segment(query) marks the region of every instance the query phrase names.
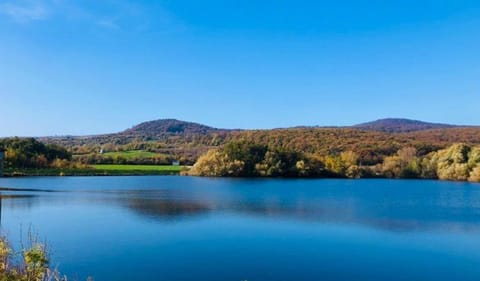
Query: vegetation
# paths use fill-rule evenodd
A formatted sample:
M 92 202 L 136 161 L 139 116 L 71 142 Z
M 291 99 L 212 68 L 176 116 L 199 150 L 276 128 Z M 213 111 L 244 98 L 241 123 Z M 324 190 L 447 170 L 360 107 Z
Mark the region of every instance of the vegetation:
M 33 138 L 8 138 L 0 140 L 0 147 L 4 147 L 6 150 L 6 167 L 33 168 L 43 168 L 57 166 L 64 166 L 71 160 L 72 156 L 66 149 L 58 145 L 52 144 L 45 144 L 36 140 Z
M 419 131 L 435 129 L 441 129 L 458 127 L 458 126 L 446 124 L 432 123 L 415 120 L 404 119 L 400 118 L 387 118 L 361 124 L 355 125 L 354 127 L 359 129 L 379 131 L 393 133 L 398 133 Z
M 241 141 L 232 141 L 225 145 L 222 149 L 212 150 L 201 156 L 188 174 L 202 176 L 226 176 L 241 177 L 248 176 L 271 177 L 343 177 L 350 178 L 373 177 L 406 178 L 437 178 L 445 180 L 475 181 L 480 183 L 480 146 L 471 146 L 464 144 L 455 144 L 447 148 L 420 156 L 415 147 L 404 147 L 400 149 L 393 155 L 385 157 L 382 163 L 371 165 L 363 165 L 359 162 L 360 156 L 355 151 L 343 151 L 337 154 L 324 155 L 313 153 L 302 153 L 286 149 L 278 146 L 274 147 L 264 145 L 253 142 Z
M 161 154 L 148 151 L 140 150 L 129 150 L 125 151 L 114 151 L 103 153 L 91 153 L 83 155 L 74 155 L 75 162 L 80 163 L 85 165 L 104 164 L 131 165 L 167 165 L 171 164 L 175 160 L 171 157 Z
M 71 137 L 73 136 L 41 138 L 39 140 L 46 143 L 59 145 L 68 148 L 77 162 L 84 164 L 128 164 L 161 165 L 171 164 L 174 160 L 186 165 L 193 165 L 200 155 L 212 148 L 216 147 L 225 143 L 225 138 L 232 130 L 218 129 L 199 124 L 171 119 L 166 119 L 147 122 L 142 123 L 120 133 L 82 137 Z M 149 152 L 155 154 L 148 157 L 125 157 L 125 155 L 110 155 L 107 153 L 122 153 L 127 151 L 136 151 Z M 100 155 L 100 151 L 106 152 Z
M 94 168 L 96 173 L 100 173 L 109 175 L 116 174 L 152 174 L 156 175 L 177 174 L 183 170 L 187 168 L 186 167 L 169 165 L 165 166 L 153 165 L 93 165 L 92 167 Z
M 46 280 L 61 281 L 68 279 L 64 276 L 63 276 L 56 270 L 50 268 L 48 256 L 45 246 L 41 243 L 35 242 L 29 247 L 22 250 L 21 253 L 15 253 L 9 245 L 5 238 L 0 238 L 0 281 L 48 281 Z M 17 258 L 18 255 L 21 258 Z
M 139 158 L 143 159 L 148 158 L 153 158 L 157 156 L 157 154 L 152 152 L 145 151 L 139 150 L 135 150 L 133 151 L 128 151 L 108 152 L 101 154 L 108 157 L 110 157 L 114 158 L 121 157 L 127 159 L 127 160 Z
M 178 166 L 168 166 L 146 165 L 93 165 L 83 168 L 78 167 L 68 168 L 8 168 L 6 169 L 5 173 L 10 176 L 108 176 L 131 175 L 167 175 L 178 174 L 182 171 L 189 168 Z
M 55 144 L 45 144 L 33 138 L 19 138 L 6 138 L 0 140 L 0 147 L 6 148 L 5 169 L 6 174 L 15 176 L 20 175 L 56 175 L 73 174 L 78 171 L 87 171 L 90 169 L 86 166 L 72 160 L 72 155 L 67 149 Z
M 395 119 L 381 120 L 364 127 L 324 128 L 310 127 L 283 129 L 246 131 L 217 129 L 194 123 L 168 119 L 146 122 L 125 131 L 115 134 L 80 137 L 61 137 L 45 138 L 39 139 L 48 144 L 56 144 L 67 148 L 72 154 L 76 162 L 84 164 L 123 164 L 166 165 L 176 160 L 185 165 L 193 165 L 201 155 L 212 149 L 218 149 L 231 141 L 243 141 L 252 142 L 271 147 L 280 147 L 288 151 L 295 151 L 307 154 L 336 155 L 344 151 L 352 151 L 358 154 L 360 163 L 364 165 L 373 165 L 382 163 L 384 158 L 393 155 L 400 149 L 404 147 L 415 147 L 420 156 L 445 148 L 455 143 L 480 144 L 480 128 L 472 127 L 458 127 L 447 125 L 426 123 L 418 121 Z M 147 157 L 129 157 L 124 154 L 132 151 L 152 153 L 157 156 L 151 155 Z
M 170 170 L 165 167 L 178 160 L 183 165 L 195 165 L 190 174 L 206 176 L 291 177 L 346 177 L 437 178 L 441 179 L 478 181 L 480 172 L 478 166 L 480 139 L 480 128 L 427 123 L 413 120 L 393 119 L 381 120 L 352 127 L 334 128 L 303 127 L 271 130 L 221 130 L 198 124 L 169 119 L 146 122 L 117 134 L 77 137 L 60 137 L 36 139 L 21 139 L 17 138 L 0 140 L 0 145 L 7 149 L 6 171 L 10 174 L 45 175 L 86 175 L 163 174 L 178 173 L 180 169 Z
M 106 162 L 110 164 L 115 163 L 120 163 L 116 165 L 90 165 L 83 162 L 81 158 L 72 156 L 71 152 L 64 148 L 56 144 L 45 144 L 33 138 L 7 138 L 0 140 L 0 147 L 6 148 L 5 171 L 6 175 L 17 176 L 27 175 L 34 176 L 91 175 L 139 175 L 152 174 L 156 175 L 173 174 L 178 174 L 182 168 L 177 166 L 169 166 L 172 163 L 162 158 L 162 161 L 156 161 L 160 158 L 155 153 L 144 151 L 108 152 L 103 156 L 107 159 L 114 159 L 115 161 Z M 163 166 L 151 165 L 119 165 L 131 163 L 130 162 L 136 163 L 157 164 L 164 164 Z

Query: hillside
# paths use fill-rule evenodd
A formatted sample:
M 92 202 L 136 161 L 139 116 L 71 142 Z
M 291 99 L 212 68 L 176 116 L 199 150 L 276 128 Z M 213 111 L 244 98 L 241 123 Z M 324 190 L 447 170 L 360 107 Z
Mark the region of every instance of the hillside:
M 51 144 L 56 144 L 66 147 L 84 163 L 99 164 L 125 163 L 130 164 L 149 164 L 168 163 L 173 160 L 180 160 L 187 164 L 193 164 L 200 156 L 210 149 L 220 147 L 232 140 L 245 140 L 295 151 L 325 155 L 330 154 L 337 154 L 342 151 L 351 150 L 358 153 L 362 162 L 370 164 L 379 163 L 385 157 L 393 154 L 402 147 L 413 146 L 423 155 L 459 142 L 471 144 L 480 144 L 480 127 L 462 127 L 451 125 L 437 124 L 405 119 L 385 119 L 349 127 L 340 128 L 330 127 L 306 127 L 266 130 L 237 130 L 219 129 L 196 123 L 181 121 L 173 119 L 165 119 L 145 122 L 119 133 L 93 136 L 41 138 L 41 141 Z M 138 151 L 131 157 L 126 157 L 124 153 L 109 153 L 113 152 L 131 152 Z M 149 155 L 146 158 L 139 155 Z
M 359 124 L 352 126 L 354 128 L 365 130 L 369 130 L 386 132 L 391 133 L 402 133 L 419 131 L 435 129 L 445 129 L 450 128 L 461 127 L 461 126 L 446 124 L 424 122 L 424 121 L 415 120 L 399 118 L 388 118 L 384 119 L 380 119 L 375 121 Z
M 231 130 L 219 129 L 197 123 L 182 121 L 174 119 L 160 119 L 158 120 L 144 122 L 124 131 L 118 134 L 125 135 L 134 135 L 144 137 L 163 138 L 167 136 L 178 135 L 204 135 L 214 133 L 230 131 Z
M 225 139 L 233 130 L 215 128 L 197 123 L 182 121 L 174 119 L 160 119 L 139 124 L 131 128 L 118 133 L 100 135 L 84 136 L 75 136 L 47 137 L 39 138 L 40 141 L 51 144 L 55 144 L 66 147 L 75 155 L 85 158 L 83 162 L 93 163 L 108 164 L 115 162 L 113 159 L 126 157 L 116 157 L 108 152 L 121 151 L 144 151 L 153 153 L 155 156 L 146 158 L 136 157 L 133 159 L 123 159 L 130 163 L 154 164 L 163 163 L 168 163 L 173 160 L 179 159 L 188 164 L 193 164 L 199 155 L 211 148 L 223 144 Z M 107 152 L 104 155 L 100 155 L 99 151 Z

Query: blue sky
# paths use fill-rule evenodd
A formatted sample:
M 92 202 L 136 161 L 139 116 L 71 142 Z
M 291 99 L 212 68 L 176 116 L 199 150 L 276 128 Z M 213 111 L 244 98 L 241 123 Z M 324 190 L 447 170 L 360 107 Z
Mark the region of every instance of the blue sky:
M 233 0 L 166 0 L 162 1 L 92 0 L 0 0 L 0 94 L 3 116 L 0 120 L 0 136 L 77 135 L 116 132 L 143 121 L 161 118 L 175 118 L 228 128 L 266 128 L 302 125 L 347 125 L 387 117 L 404 117 L 429 121 L 463 124 L 480 124 L 480 1 L 442 0 L 367 1 Z

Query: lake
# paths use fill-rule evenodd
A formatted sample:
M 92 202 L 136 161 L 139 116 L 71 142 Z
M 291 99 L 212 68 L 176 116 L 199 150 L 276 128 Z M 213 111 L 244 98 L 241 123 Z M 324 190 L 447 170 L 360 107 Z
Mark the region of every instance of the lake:
M 204 280 L 213 281 L 350 280 L 480 280 L 480 184 L 409 180 L 339 180 L 331 179 L 309 180 L 279 179 L 218 179 L 172 176 L 145 176 L 141 177 L 56 177 L 0 178 L 0 187 L 22 189 L 14 191 L 1 191 L 1 230 L 18 246 L 21 232 L 25 238 L 29 228 L 47 241 L 54 265 L 71 277 L 83 280 L 90 275 L 96 280 Z

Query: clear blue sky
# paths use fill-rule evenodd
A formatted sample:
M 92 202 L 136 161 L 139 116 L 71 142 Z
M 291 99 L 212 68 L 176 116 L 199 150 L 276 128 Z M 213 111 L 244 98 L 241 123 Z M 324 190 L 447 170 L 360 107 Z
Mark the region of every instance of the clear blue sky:
M 1 101 L 0 136 L 20 135 L 25 136 L 108 133 L 119 131 L 143 121 L 161 118 L 175 118 L 228 128 L 267 128 L 300 125 L 346 125 L 387 117 L 403 117 L 430 121 L 463 124 L 480 124 L 480 1 L 476 0 L 327 1 L 275 0 L 166 0 L 162 1 L 92 0 L 0 0 L 0 95 Z

